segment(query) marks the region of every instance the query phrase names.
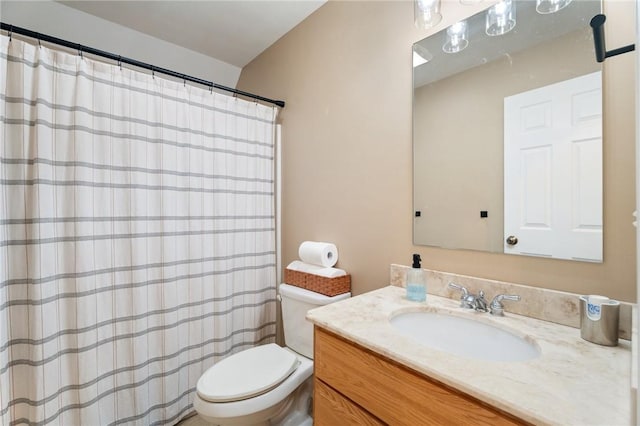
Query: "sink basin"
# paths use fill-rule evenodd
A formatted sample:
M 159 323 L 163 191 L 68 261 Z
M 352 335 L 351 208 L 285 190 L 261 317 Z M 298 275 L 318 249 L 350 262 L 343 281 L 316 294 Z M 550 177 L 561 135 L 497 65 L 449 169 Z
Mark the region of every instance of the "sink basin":
M 419 343 L 438 350 L 454 354 L 483 360 L 509 362 L 530 360 L 540 356 L 540 350 L 535 343 L 517 335 L 486 323 L 451 315 L 431 312 L 407 312 L 393 316 L 390 320 L 391 325 L 402 334 L 415 340 Z

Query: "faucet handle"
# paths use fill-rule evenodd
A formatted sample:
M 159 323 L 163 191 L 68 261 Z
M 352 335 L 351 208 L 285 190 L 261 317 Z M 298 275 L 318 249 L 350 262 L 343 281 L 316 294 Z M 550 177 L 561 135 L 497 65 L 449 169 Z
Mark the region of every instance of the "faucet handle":
M 463 286 L 461 286 L 452 282 L 451 281 L 448 285 L 448 287 L 458 290 L 462 292 L 462 296 L 460 297 L 466 297 L 469 293 L 467 289 Z
M 495 296 L 492 301 L 490 305 L 490 314 L 498 316 L 504 316 L 504 307 L 501 302 L 504 300 L 518 301 L 522 298 L 518 295 L 512 295 L 500 294 Z
M 460 306 L 463 307 L 468 307 L 467 301 L 466 303 L 465 300 L 469 295 L 469 293 L 467 289 L 463 286 L 461 286 L 452 282 L 451 281 L 448 285 L 449 288 L 453 288 L 453 289 L 461 291 L 461 294 L 460 299 L 461 303 Z

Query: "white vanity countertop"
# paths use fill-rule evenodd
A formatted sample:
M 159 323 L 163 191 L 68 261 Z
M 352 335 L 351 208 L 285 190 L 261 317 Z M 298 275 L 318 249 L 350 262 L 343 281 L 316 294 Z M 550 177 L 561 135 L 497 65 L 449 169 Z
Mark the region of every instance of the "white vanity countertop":
M 308 311 L 307 318 L 313 323 L 452 387 L 534 424 L 575 425 L 630 425 L 631 371 L 631 343 L 622 339 L 617 347 L 600 346 L 581 339 L 579 329 L 517 315 L 506 312 L 503 318 L 460 308 L 457 301 L 429 294 L 426 304 L 406 301 L 404 288 L 390 286 Z M 516 334 L 533 339 L 541 349 L 541 357 L 522 362 L 502 362 L 486 361 L 458 356 L 432 349 L 402 335 L 389 324 L 392 314 L 417 310 L 444 310 L 499 326 Z

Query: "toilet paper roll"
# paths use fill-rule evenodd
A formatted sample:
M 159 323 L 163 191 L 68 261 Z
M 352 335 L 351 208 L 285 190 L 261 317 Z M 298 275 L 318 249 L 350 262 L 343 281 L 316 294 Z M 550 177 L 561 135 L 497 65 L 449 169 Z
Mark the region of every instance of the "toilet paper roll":
M 333 243 L 306 241 L 299 246 L 299 257 L 303 262 L 324 267 L 332 267 L 338 262 L 338 253 L 337 248 Z

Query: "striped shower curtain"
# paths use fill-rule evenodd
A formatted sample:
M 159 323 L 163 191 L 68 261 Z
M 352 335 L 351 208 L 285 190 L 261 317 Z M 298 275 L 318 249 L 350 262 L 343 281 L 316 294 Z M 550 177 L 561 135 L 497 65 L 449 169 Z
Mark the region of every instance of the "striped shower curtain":
M 0 108 L 0 424 L 104 425 L 117 424 L 174 424 L 191 412 L 196 382 L 203 371 L 226 355 L 275 339 L 274 108 L 155 77 L 1 36 Z

